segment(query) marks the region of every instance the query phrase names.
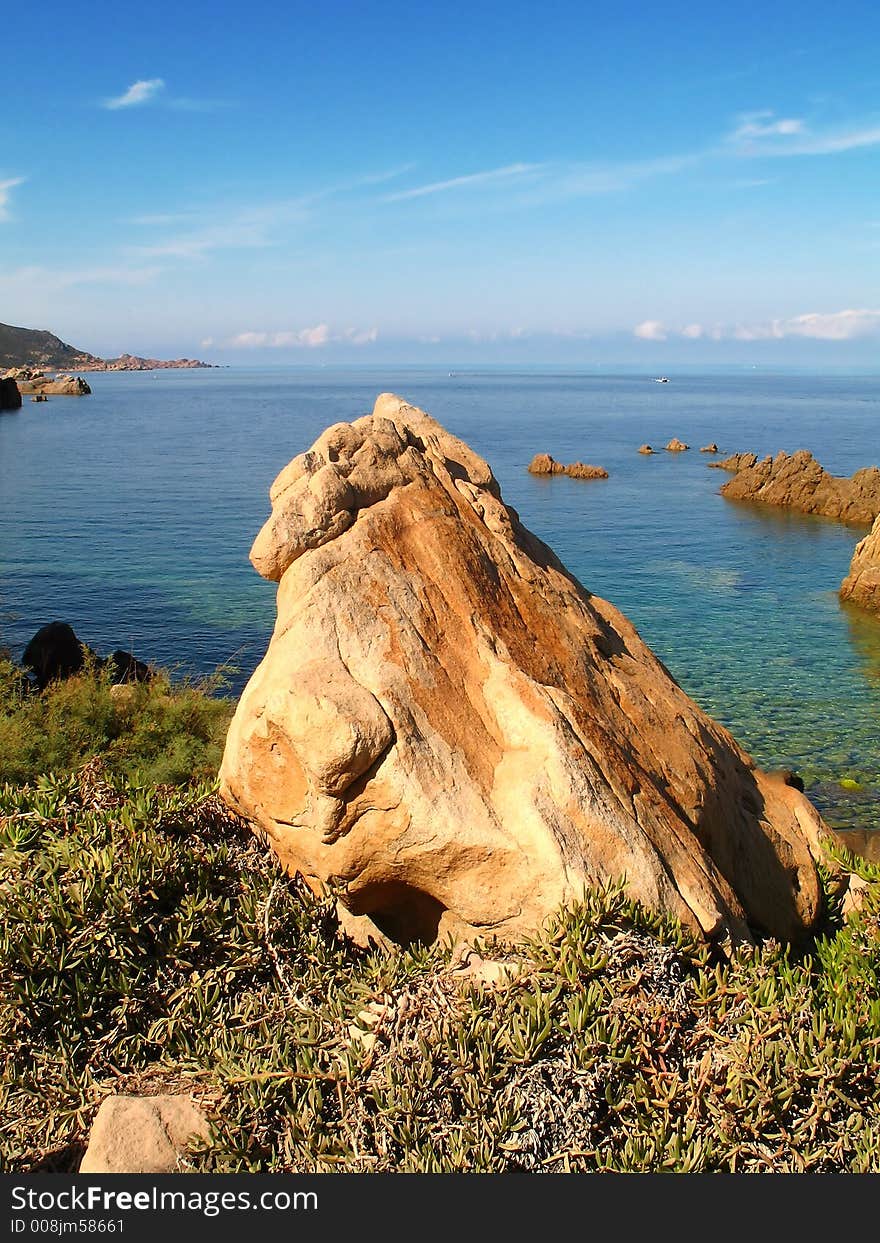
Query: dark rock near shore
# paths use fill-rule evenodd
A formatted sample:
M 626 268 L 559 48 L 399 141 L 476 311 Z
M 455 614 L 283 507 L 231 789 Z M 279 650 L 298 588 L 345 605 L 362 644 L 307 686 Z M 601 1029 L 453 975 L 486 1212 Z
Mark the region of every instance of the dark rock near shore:
M 117 649 L 103 661 L 104 668 L 110 670 L 114 684 L 125 684 L 150 681 L 154 673 L 148 664 L 137 659 L 130 653 Z
M 27 645 L 23 655 L 23 664 L 33 671 L 39 688 L 44 689 L 50 682 L 72 676 L 83 668 L 89 648 L 82 644 L 68 624 L 55 621 L 40 628 Z
M 78 639 L 72 627 L 66 623 L 55 621 L 42 627 L 29 642 L 23 654 L 22 663 L 33 672 L 38 689 L 45 689 L 51 682 L 65 679 L 79 673 L 90 660 L 96 669 L 109 671 L 113 685 L 149 681 L 154 674 L 150 666 L 137 659 L 130 653 L 118 649 L 105 659 L 100 658 L 95 651 Z
M 5 378 L 0 380 L 0 410 L 12 410 L 20 408 L 22 404 L 21 395 L 15 380 Z

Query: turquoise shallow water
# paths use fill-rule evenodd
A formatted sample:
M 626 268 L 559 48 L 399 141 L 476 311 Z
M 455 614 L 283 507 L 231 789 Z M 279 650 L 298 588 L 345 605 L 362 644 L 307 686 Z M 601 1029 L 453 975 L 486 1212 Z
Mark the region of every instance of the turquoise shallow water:
M 58 617 L 101 652 L 122 645 L 144 659 L 202 675 L 231 660 L 239 667 L 233 686 L 239 690 L 265 650 L 274 617 L 274 586 L 259 579 L 247 561 L 250 543 L 268 513 L 267 488 L 277 472 L 329 424 L 368 412 L 378 392 L 391 390 L 422 406 L 489 460 L 510 503 L 590 590 L 611 600 L 629 616 L 690 695 L 729 728 L 762 765 L 793 767 L 804 776 L 810 794 L 836 827 L 880 829 L 880 622 L 840 605 L 836 593 L 862 529 L 723 500 L 717 490 L 728 476 L 708 468 L 699 446 L 715 440 L 724 452 L 809 448 L 829 470 L 844 474 L 880 460 L 880 378 L 761 374 L 672 375 L 668 386 L 636 374 L 388 369 L 225 370 L 94 375 L 90 398 L 49 400 L 0 417 L 0 638 L 18 655 L 37 627 Z M 533 478 L 525 468 L 537 451 L 600 464 L 611 472 L 608 481 Z M 691 453 L 642 457 L 635 451 L 644 440 L 661 447 L 674 435 L 692 445 Z M 861 782 L 861 792 L 841 789 L 842 777 Z

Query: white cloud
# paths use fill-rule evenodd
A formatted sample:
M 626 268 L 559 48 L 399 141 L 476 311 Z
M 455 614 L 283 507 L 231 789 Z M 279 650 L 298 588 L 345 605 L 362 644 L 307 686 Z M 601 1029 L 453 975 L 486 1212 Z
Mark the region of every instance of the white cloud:
M 833 313 L 808 313 L 784 321 L 775 321 L 781 328 L 783 336 L 799 336 L 825 340 L 839 341 L 871 336 L 880 335 L 880 310 L 856 309 L 848 309 Z
M 214 345 L 214 339 L 210 336 L 203 339 L 200 343 L 201 347 L 208 348 Z
M 693 322 L 676 331 L 683 337 L 693 339 L 708 338 L 715 341 L 732 340 L 744 342 L 779 341 L 789 338 L 807 338 L 830 341 L 843 341 L 880 336 L 880 310 L 868 309 L 848 309 L 836 312 L 824 313 L 812 312 L 790 317 L 781 317 L 766 321 L 719 324 L 708 327 Z M 636 335 L 653 340 L 665 340 L 665 329 L 655 321 L 648 321 L 636 330 Z
M 239 347 L 246 348 L 255 348 L 262 347 L 269 344 L 269 334 L 262 332 L 247 331 L 238 334 L 229 341 L 229 346 L 233 348 Z
M 777 118 L 770 110 L 739 115 L 737 126 L 727 138 L 727 144 L 735 148 L 738 154 L 748 156 L 793 156 L 828 155 L 880 144 L 880 126 L 874 123 L 866 124 L 851 123 L 846 129 L 813 132 L 802 118 Z
M 398 192 L 385 196 L 383 201 L 392 202 L 412 199 L 463 188 L 468 188 L 489 183 L 510 181 L 540 171 L 543 165 L 518 163 L 510 165 L 428 184 L 408 190 Z
M 315 326 L 296 330 L 274 331 L 246 331 L 238 334 L 228 341 L 227 348 L 256 348 L 285 349 L 294 348 L 317 349 L 333 343 L 351 344 L 359 346 L 374 343 L 378 338 L 378 330 L 374 328 L 364 330 L 348 329 L 341 333 L 333 333 L 327 323 L 321 323 Z
M 345 334 L 346 339 L 355 345 L 362 345 L 373 344 L 378 338 L 378 329 L 374 327 L 366 330 L 347 330 Z
M 731 136 L 731 141 L 737 141 L 798 134 L 804 132 L 805 124 L 801 118 L 786 118 L 774 119 L 774 112 L 767 110 L 743 114 L 738 118 L 739 124 Z
M 661 321 L 653 320 L 647 320 L 637 325 L 633 330 L 633 335 L 640 339 L 654 341 L 663 341 L 667 339 L 667 335 L 665 327 Z
M 23 183 L 26 178 L 20 177 L 0 181 L 0 221 L 9 219 L 9 213 L 8 209 L 11 190 Z
M 143 105 L 154 99 L 163 89 L 165 85 L 164 80 L 159 78 L 144 80 L 139 80 L 133 83 L 122 95 L 105 100 L 103 107 L 110 110 L 116 110 Z

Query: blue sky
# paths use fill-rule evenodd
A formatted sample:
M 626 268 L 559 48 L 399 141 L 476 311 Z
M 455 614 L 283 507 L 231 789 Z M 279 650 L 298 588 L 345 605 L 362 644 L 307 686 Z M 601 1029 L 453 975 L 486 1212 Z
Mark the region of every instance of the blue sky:
M 127 351 L 251 363 L 464 359 L 505 361 L 873 364 L 880 356 L 880 9 L 875 3 L 663 4 L 332 3 L 160 3 L 149 6 L 50 3 L 4 15 L 5 91 L 0 126 L 0 321 L 51 329 L 79 346 L 107 355 Z

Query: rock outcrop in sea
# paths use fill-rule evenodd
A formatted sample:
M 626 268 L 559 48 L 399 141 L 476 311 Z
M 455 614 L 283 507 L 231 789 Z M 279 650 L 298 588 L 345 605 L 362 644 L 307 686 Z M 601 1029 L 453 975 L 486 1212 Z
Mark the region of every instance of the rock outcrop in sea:
M 319 892 L 332 887 L 344 925 L 356 936 L 430 941 L 444 935 L 517 937 L 588 886 L 625 877 L 629 894 L 705 937 L 744 941 L 756 930 L 795 941 L 815 927 L 823 901 L 815 862 L 829 831 L 803 793 L 758 770 L 729 734 L 688 698 L 623 615 L 581 585 L 505 503 L 489 465 L 427 414 L 386 393 L 369 416 L 332 426 L 281 472 L 270 490 L 272 513 L 250 551 L 255 569 L 278 584 L 276 627 L 267 652 L 242 695 L 228 733 L 220 784 L 226 802 L 265 831 L 280 859 Z
M 851 563 L 849 574 L 843 581 L 840 591 L 841 599 L 850 601 L 872 612 L 880 614 L 880 516 L 877 517 L 870 533 L 857 544 Z
M 14 381 L 20 394 L 78 396 L 91 394 L 91 388 L 81 377 L 70 375 L 51 376 L 41 371 L 28 368 L 16 368 L 9 371 L 6 378 Z
M 880 469 L 874 466 L 861 469 L 848 478 L 833 476 L 820 465 L 807 450 L 799 450 L 791 455 L 783 452 L 759 460 L 756 455 L 747 453 L 737 454 L 711 466 L 734 473 L 734 478 L 721 487 L 721 494 L 729 499 L 753 501 L 824 516 L 846 523 L 871 525 L 880 511 Z
M 549 454 L 542 453 L 535 455 L 528 467 L 528 472 L 537 475 L 551 475 L 564 474 L 572 478 L 587 479 L 608 479 L 608 471 L 599 466 L 577 462 L 566 465 L 558 462 Z
M 680 452 L 687 451 L 690 446 L 677 438 L 674 438 L 669 441 L 665 447 L 667 451 L 674 452 Z

